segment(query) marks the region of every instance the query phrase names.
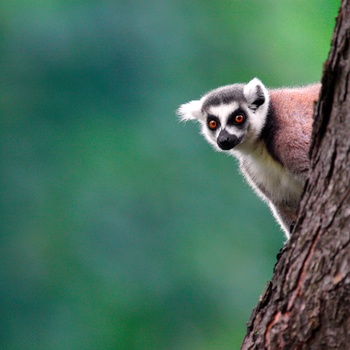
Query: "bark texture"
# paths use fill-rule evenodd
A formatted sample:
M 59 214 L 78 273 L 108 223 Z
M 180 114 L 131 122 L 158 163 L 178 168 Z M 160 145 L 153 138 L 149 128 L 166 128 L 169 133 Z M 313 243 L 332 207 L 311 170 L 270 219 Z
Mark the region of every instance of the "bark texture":
M 340 8 L 334 33 L 329 57 L 324 66 L 320 99 L 316 107 L 313 135 L 310 151 L 311 161 L 311 171 L 300 207 L 299 217 L 292 237 L 279 254 L 272 281 L 268 283 L 266 290 L 253 313 L 247 325 L 247 334 L 240 349 L 277 349 L 309 349 L 338 349 L 343 350 L 350 349 L 350 0 L 343 0 Z

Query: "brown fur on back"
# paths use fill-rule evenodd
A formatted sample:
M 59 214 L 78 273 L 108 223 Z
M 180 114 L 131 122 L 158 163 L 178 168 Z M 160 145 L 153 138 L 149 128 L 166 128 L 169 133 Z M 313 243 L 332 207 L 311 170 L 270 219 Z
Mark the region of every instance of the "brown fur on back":
M 269 90 L 271 107 L 274 112 L 275 133 L 274 141 L 272 145 L 274 153 L 279 161 L 294 174 L 302 175 L 306 178 L 309 167 L 308 151 L 309 149 L 313 121 L 314 103 L 318 100 L 321 84 L 315 84 L 298 88 Z

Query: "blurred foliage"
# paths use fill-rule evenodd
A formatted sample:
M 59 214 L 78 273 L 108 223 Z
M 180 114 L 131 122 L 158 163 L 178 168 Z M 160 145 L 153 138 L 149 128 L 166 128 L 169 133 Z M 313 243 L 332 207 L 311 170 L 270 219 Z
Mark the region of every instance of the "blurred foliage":
M 135 1 L 89 0 L 72 2 L 67 0 L 11 0 L 0 3 L 1 200 L 0 245 L 0 349 L 238 349 L 245 331 L 245 323 L 271 275 L 276 255 L 284 240 L 268 209 L 252 192 L 237 172 L 236 162 L 222 154 L 215 153 L 199 134 L 197 125 L 181 125 L 174 114 L 177 106 L 220 85 L 248 80 L 257 75 L 268 86 L 301 84 L 319 80 L 328 52 L 339 1 L 328 0 L 204 1 Z

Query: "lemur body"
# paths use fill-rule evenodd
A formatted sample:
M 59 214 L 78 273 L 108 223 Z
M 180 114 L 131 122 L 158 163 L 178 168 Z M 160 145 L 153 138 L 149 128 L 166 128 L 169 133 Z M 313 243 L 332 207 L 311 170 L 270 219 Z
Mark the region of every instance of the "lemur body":
M 318 98 L 320 84 L 316 84 L 298 88 L 291 88 L 267 90 L 260 80 L 255 78 L 246 85 L 240 84 L 229 85 L 214 90 L 203 96 L 200 100 L 190 102 L 181 106 L 178 111 L 182 120 L 197 119 L 202 125 L 202 132 L 208 142 L 218 150 L 227 152 L 236 157 L 240 163 L 240 168 L 249 183 L 262 198 L 268 203 L 274 215 L 288 237 L 292 223 L 296 220 L 297 212 L 305 181 L 307 177 L 309 168 L 308 150 L 311 136 L 313 109 L 314 103 Z

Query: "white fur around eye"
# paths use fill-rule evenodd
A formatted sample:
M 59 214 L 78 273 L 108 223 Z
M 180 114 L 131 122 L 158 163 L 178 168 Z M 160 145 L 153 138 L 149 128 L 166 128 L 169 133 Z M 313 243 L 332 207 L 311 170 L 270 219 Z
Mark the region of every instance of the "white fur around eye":
M 216 106 L 211 106 L 208 110 L 208 114 L 213 115 L 218 118 L 219 118 L 221 124 L 224 128 L 226 126 L 228 117 L 236 110 L 239 106 L 237 102 L 233 102 L 229 104 L 223 104 Z

